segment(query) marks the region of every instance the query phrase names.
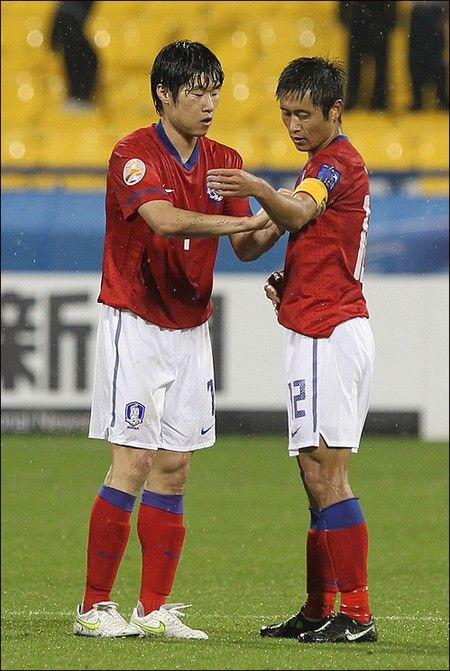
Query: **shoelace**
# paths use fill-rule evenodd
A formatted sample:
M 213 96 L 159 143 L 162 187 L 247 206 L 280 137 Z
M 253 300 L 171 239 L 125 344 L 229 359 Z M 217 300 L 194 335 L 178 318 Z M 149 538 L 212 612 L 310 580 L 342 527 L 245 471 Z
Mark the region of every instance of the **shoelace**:
M 115 632 L 122 631 L 125 624 L 125 628 L 128 628 L 128 623 L 118 611 L 118 604 L 114 602 L 102 602 L 96 606 L 97 610 L 102 613 L 101 617 L 107 620 L 107 626 L 111 631 Z
M 111 609 L 116 610 L 117 610 L 118 606 L 119 605 L 115 602 L 108 602 L 104 601 L 106 602 L 98 602 L 95 606 L 97 610 L 106 611 Z
M 191 607 L 191 604 L 173 603 L 175 604 L 164 604 L 163 608 L 168 612 L 178 617 L 185 617 L 186 613 L 181 610 L 187 608 Z
M 191 607 L 191 605 L 179 604 L 165 604 L 163 607 L 169 616 L 172 624 L 177 630 L 178 632 L 190 635 L 190 632 L 196 631 L 184 624 L 178 617 L 183 617 L 187 614 L 180 609 Z

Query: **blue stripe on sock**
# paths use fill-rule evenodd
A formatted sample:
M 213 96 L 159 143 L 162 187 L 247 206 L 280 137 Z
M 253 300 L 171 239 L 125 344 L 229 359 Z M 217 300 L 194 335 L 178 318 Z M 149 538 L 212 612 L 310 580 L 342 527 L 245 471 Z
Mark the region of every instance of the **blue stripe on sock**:
M 358 524 L 364 523 L 365 519 L 358 501 L 358 497 L 354 497 L 331 505 L 319 511 L 313 511 L 318 516 L 313 519 L 312 510 L 311 511 L 311 528 L 317 530 L 327 530 L 352 527 Z
M 135 504 L 136 497 L 130 494 L 114 488 L 103 485 L 99 491 L 99 496 L 110 503 L 115 506 L 123 509 L 129 512 L 133 510 L 134 502 Z
M 183 495 L 169 495 L 152 492 L 148 490 L 143 490 L 141 498 L 141 504 L 151 506 L 169 512 L 179 514 L 183 514 L 184 510 L 184 499 Z

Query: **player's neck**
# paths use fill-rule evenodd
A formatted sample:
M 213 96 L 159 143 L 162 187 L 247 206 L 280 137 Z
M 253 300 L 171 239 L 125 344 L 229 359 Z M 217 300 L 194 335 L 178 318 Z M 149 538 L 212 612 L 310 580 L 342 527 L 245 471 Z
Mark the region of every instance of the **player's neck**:
M 165 119 L 161 119 L 164 130 L 168 138 L 180 156 L 181 160 L 185 163 L 188 161 L 196 145 L 197 140 L 197 136 L 187 136 L 182 134 L 178 131 Z
M 319 151 L 326 147 L 338 136 L 343 134 L 341 125 L 340 124 L 334 128 L 330 136 L 325 139 L 316 147 L 308 152 L 310 158 Z

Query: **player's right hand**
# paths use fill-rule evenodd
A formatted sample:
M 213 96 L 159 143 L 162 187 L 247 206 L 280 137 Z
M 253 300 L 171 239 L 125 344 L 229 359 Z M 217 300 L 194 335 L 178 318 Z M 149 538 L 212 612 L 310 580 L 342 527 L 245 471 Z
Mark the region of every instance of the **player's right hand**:
M 273 305 L 276 312 L 278 313 L 278 309 L 280 304 L 283 293 L 284 285 L 284 271 L 274 271 L 266 280 L 264 287 L 267 298 L 271 301 Z

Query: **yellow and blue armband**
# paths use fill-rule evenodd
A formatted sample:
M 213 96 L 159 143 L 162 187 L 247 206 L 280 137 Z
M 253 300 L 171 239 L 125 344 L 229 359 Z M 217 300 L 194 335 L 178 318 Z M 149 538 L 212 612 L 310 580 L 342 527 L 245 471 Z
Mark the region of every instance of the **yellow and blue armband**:
M 325 201 L 326 203 L 328 196 L 328 191 L 326 187 L 323 182 L 315 178 L 310 177 L 303 180 L 295 189 L 292 195 L 295 195 L 296 193 L 303 192 L 308 193 L 315 201 L 318 207 Z

